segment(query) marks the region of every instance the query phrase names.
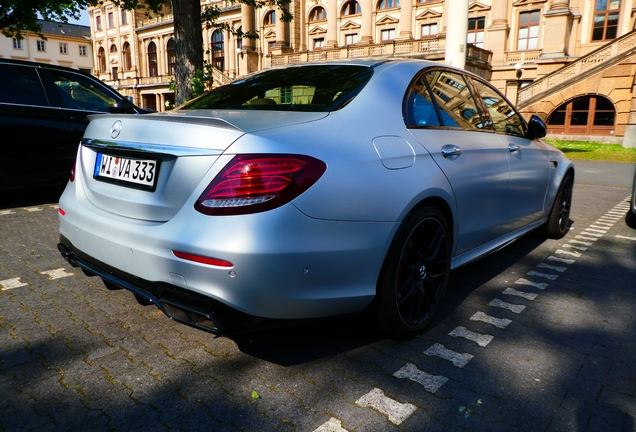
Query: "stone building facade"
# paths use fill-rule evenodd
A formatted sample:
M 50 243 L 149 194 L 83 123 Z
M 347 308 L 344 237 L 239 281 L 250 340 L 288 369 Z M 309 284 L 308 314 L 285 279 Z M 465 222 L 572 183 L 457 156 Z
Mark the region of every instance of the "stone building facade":
M 278 20 L 281 11 L 265 8 L 257 9 L 223 0 L 201 0 L 202 6 L 216 4 L 222 11 L 220 20 L 244 31 L 255 31 L 260 35 L 258 40 L 237 38 L 229 31 L 202 28 L 206 61 L 215 66 L 215 83 L 220 85 L 247 73 L 271 67 L 307 62 L 365 57 L 412 57 L 444 62 L 448 22 L 454 18 L 453 2 L 469 1 L 465 68 L 491 81 L 528 116 L 534 112 L 548 121 L 551 134 L 563 136 L 592 136 L 610 142 L 631 142 L 631 126 L 636 124 L 636 102 L 634 80 L 636 73 L 636 0 L 292 0 L 289 8 L 294 18 L 290 24 Z M 161 16 L 147 18 L 143 12 L 122 10 L 106 0 L 99 8 L 90 9 L 91 31 L 94 47 L 96 75 L 142 106 L 162 110 L 174 97 L 168 88 L 174 65 L 173 17 L 169 9 Z

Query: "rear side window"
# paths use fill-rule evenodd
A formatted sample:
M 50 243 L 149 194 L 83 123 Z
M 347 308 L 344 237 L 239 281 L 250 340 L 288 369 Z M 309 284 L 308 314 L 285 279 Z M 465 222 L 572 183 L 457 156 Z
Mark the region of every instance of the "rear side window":
M 520 136 L 525 136 L 525 122 L 506 100 L 495 89 L 473 78 L 473 82 L 487 109 L 492 120 L 494 129 L 499 132 Z
M 425 76 L 431 89 L 432 94 L 439 107 L 443 126 L 451 128 L 469 129 L 483 129 L 484 125 L 479 110 L 467 83 L 462 75 L 448 70 L 434 70 L 426 72 Z
M 426 83 L 427 75 L 425 74 L 414 81 L 411 85 L 407 93 L 406 104 L 406 113 L 405 117 L 407 125 L 419 127 L 429 127 L 442 126 L 437 111 Z
M 40 80 L 34 68 L 27 66 L 0 64 L 0 83 L 2 83 L 2 91 L 0 91 L 0 102 L 13 104 L 39 106 L 47 106 L 49 105 Z
M 362 66 L 338 65 L 318 65 L 269 70 L 215 89 L 179 108 L 184 110 L 205 109 L 236 109 L 327 112 L 342 108 L 358 94 L 367 83 L 373 74 L 373 68 Z
M 83 75 L 50 69 L 46 71 L 53 84 L 50 92 L 55 93 L 58 98 L 58 103 L 62 106 L 67 108 L 103 112 L 109 112 L 109 108 L 113 107 L 118 100 L 113 92 L 111 92 L 106 88 L 99 85 Z

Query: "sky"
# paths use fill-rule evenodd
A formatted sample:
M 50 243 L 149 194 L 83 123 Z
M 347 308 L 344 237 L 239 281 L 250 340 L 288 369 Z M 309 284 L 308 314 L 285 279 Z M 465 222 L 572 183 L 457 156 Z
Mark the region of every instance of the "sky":
M 89 19 L 88 10 L 83 10 L 81 14 L 81 16 L 79 20 L 69 19 L 69 23 L 74 24 L 78 24 L 86 26 L 90 26 Z

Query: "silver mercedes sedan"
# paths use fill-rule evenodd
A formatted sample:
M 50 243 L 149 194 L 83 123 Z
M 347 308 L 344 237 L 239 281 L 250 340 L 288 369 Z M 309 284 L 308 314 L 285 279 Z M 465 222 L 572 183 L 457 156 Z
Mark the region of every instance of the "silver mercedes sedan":
M 266 70 L 213 90 L 171 112 L 146 115 L 93 115 L 78 151 L 75 167 L 60 201 L 60 252 L 70 263 L 103 280 L 108 289 L 130 289 L 141 304 L 154 304 L 172 319 L 220 335 L 268 321 L 323 317 L 366 310 L 376 314 L 380 328 L 394 338 L 407 338 L 421 333 L 439 307 L 452 270 L 498 249 L 532 230 L 541 229 L 548 238 L 561 238 L 568 231 L 574 174 L 573 165 L 563 154 L 540 139 L 546 134 L 546 125 L 536 116 L 526 122 L 500 92 L 483 79 L 462 70 L 420 60 L 362 60 L 353 62 L 313 63 Z

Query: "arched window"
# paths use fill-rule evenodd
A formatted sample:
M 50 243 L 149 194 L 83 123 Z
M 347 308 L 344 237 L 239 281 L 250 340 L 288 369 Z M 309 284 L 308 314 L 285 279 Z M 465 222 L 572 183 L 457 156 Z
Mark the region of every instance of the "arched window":
M 212 35 L 211 42 L 212 63 L 213 67 L 214 67 L 221 71 L 224 71 L 224 39 L 222 31 L 217 29 Z
M 100 47 L 98 51 L 97 58 L 98 56 L 98 62 L 99 72 L 102 73 L 106 72 L 106 60 L 105 51 L 103 47 Z
M 611 135 L 614 131 L 616 112 L 613 103 L 607 98 L 600 96 L 583 96 L 572 100 L 563 104 L 550 114 L 547 122 L 550 134 L 556 134 Z
M 325 9 L 322 7 L 316 7 L 310 12 L 309 19 L 310 22 L 317 21 L 322 21 L 327 19 L 327 15 Z
M 148 65 L 148 72 L 150 77 L 158 76 L 157 52 L 156 44 L 154 42 L 150 42 L 147 49 Z
M 378 10 L 390 9 L 395 8 L 400 6 L 400 1 L 398 0 L 380 0 L 377 7 Z
M 350 0 L 345 3 L 342 9 L 341 15 L 344 16 L 359 14 L 361 13 L 361 9 L 359 4 L 358 2 L 354 0 Z
M 166 47 L 168 74 L 172 75 L 176 75 L 176 43 L 174 38 L 170 38 L 167 43 Z
M 126 71 L 130 71 L 132 68 L 132 57 L 131 53 L 130 44 L 127 42 L 125 42 L 122 48 L 123 58 L 123 69 Z
M 110 53 L 117 53 L 117 48 L 115 44 L 112 44 L 110 48 Z
M 275 25 L 276 23 L 276 12 L 272 10 L 272 11 L 267 12 L 264 18 L 263 25 L 266 26 Z

